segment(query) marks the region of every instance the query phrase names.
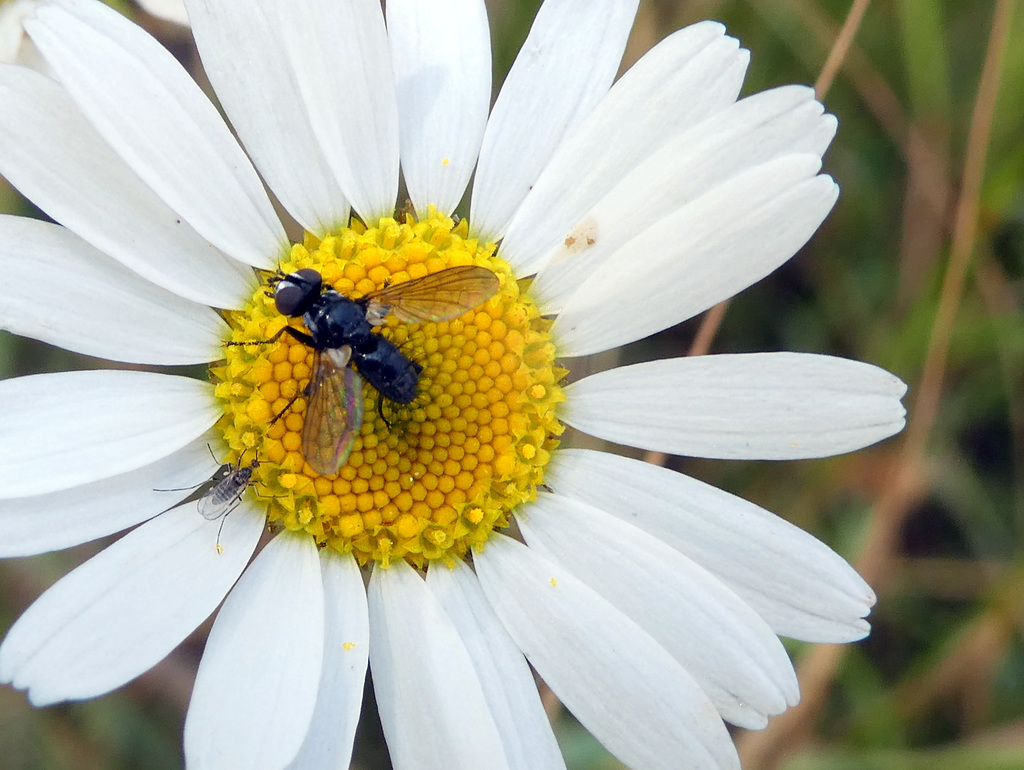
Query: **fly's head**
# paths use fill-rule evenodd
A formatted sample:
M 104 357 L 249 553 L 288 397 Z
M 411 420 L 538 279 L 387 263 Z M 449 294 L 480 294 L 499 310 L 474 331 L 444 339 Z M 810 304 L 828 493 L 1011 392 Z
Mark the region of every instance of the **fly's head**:
M 277 282 L 274 288 L 274 298 L 276 309 L 282 314 L 289 317 L 298 317 L 307 312 L 320 297 L 323 283 L 321 275 L 318 271 L 310 268 L 305 268 L 286 275 Z

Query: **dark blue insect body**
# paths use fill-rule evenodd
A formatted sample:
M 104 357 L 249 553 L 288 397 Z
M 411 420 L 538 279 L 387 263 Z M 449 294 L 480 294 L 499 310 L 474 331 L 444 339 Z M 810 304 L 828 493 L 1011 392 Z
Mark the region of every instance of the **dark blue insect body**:
M 293 317 L 301 314 L 309 333 L 309 340 L 302 340 L 318 350 L 339 349 L 348 346 L 351 350 L 351 360 L 363 377 L 387 399 L 404 404 L 410 403 L 415 399 L 422 366 L 408 358 L 389 340 L 373 332 L 368 316 L 368 303 L 350 299 L 332 289 L 322 291 L 319 273 L 306 269 L 286 276 L 278 285 L 275 296 L 278 311 Z M 293 286 L 305 295 L 300 308 L 292 308 Z

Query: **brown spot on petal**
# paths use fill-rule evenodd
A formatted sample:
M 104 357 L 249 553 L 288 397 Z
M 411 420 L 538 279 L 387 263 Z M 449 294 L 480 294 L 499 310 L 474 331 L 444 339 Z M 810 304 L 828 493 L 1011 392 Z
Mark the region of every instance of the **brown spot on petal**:
M 579 253 L 591 247 L 596 243 L 598 235 L 598 226 L 595 219 L 588 217 L 577 224 L 564 239 L 565 252 L 562 256 L 567 256 Z

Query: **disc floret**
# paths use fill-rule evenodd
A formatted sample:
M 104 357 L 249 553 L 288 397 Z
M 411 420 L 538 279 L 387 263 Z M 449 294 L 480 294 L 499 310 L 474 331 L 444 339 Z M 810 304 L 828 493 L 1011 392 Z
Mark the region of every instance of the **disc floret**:
M 302 394 L 313 369 L 314 350 L 286 334 L 270 345 L 225 346 L 225 360 L 211 370 L 225 413 L 218 425 L 233 455 L 255 452 L 261 463 L 254 477 L 257 493 L 268 500 L 270 524 L 311 533 L 320 546 L 353 553 L 361 563 L 406 559 L 419 568 L 429 561 L 448 560 L 485 541 L 494 528 L 507 526 L 512 508 L 534 497 L 562 428 L 554 413 L 562 394 L 558 384 L 565 372 L 554 365 L 555 353 L 548 322 L 493 248 L 469 237 L 467 224 L 430 212 L 423 220 L 383 218 L 372 228 L 357 222 L 320 240 L 307 236 L 279 266 L 282 274 L 309 267 L 320 272 L 325 284 L 352 298 L 455 266 L 479 264 L 499 276 L 500 291 L 480 306 L 449 321 L 409 324 L 389 318 L 377 330 L 423 367 L 417 398 L 410 405 L 384 401 L 372 386 L 364 384 L 365 419 L 346 462 L 334 476 L 319 475 L 304 459 L 300 446 L 306 403 Z M 264 284 L 241 311 L 227 313 L 232 342 L 252 342 L 273 338 L 289 320 L 278 312 Z

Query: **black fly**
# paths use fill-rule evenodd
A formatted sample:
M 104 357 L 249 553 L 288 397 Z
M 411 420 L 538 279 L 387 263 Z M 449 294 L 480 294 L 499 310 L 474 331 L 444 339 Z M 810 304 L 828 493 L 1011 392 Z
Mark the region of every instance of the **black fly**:
M 308 267 L 275 279 L 274 298 L 277 311 L 291 318 L 301 317 L 309 333 L 287 325 L 267 343 L 286 333 L 317 351 L 312 376 L 303 393 L 308 399 L 301 443 L 305 459 L 315 471 L 326 476 L 336 474 L 346 460 L 363 419 L 362 377 L 386 399 L 406 405 L 416 399 L 422 366 L 404 355 L 393 342 L 371 331 L 390 315 L 405 323 L 451 320 L 483 303 L 498 291 L 500 284 L 496 274 L 479 266 L 458 266 L 384 288 L 354 300 L 323 284 L 321 273 Z M 246 345 L 260 343 L 228 343 Z

